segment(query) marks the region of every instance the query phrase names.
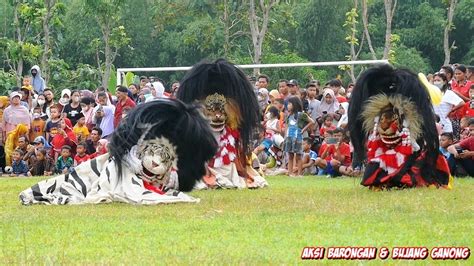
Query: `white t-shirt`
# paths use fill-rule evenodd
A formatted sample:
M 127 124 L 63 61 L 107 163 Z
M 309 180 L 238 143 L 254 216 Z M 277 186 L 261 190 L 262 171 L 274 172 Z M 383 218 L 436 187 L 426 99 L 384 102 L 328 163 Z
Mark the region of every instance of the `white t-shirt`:
M 452 133 L 453 131 L 452 124 L 449 118 L 448 117 L 449 112 L 456 106 L 461 103 L 464 102 L 459 96 L 452 91 L 451 90 L 447 90 L 444 94 L 442 98 L 441 103 L 437 106 L 433 106 L 435 112 L 440 118 L 440 123 L 443 127 L 442 131 L 445 132 Z

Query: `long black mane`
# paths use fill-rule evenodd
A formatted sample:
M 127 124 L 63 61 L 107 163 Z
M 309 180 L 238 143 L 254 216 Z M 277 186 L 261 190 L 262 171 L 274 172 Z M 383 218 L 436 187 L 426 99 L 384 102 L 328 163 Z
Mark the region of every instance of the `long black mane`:
M 217 149 L 217 143 L 212 133 L 209 125 L 207 121 L 200 113 L 197 106 L 185 104 L 178 100 L 162 99 L 138 105 L 130 112 L 126 118 L 113 133 L 109 146 L 109 152 L 114 159 L 117 166 L 119 178 L 121 178 L 122 172 L 122 161 L 131 148 L 136 145 L 142 136 L 146 133 L 144 140 L 151 139 L 163 136 L 168 139 L 171 143 L 177 147 L 178 163 L 178 171 L 179 187 L 181 191 L 190 191 L 194 186 L 195 182 L 201 178 L 205 173 L 204 163 L 213 157 Z M 153 125 L 147 133 L 146 125 Z
M 257 99 L 253 87 L 243 72 L 234 65 L 223 59 L 219 59 L 214 62 L 203 61 L 195 65 L 185 76 L 181 82 L 177 97 L 181 100 L 187 103 L 191 103 L 202 100 L 208 95 L 218 93 L 232 99 L 237 103 L 242 118 L 239 130 L 242 143 L 242 147 L 246 153 L 250 151 L 251 137 L 258 125 L 258 121 L 259 108 Z
M 365 71 L 358 79 L 353 90 L 348 115 L 348 126 L 352 143 L 354 147 L 353 165 L 360 165 L 366 157 L 366 143 L 369 132 L 365 132 L 363 125 L 363 120 L 360 114 L 369 98 L 377 94 L 384 93 L 388 95 L 397 94 L 401 94 L 415 103 L 417 107 L 417 111 L 423 119 L 422 129 L 422 133 L 416 141 L 422 150 L 426 150 L 426 159 L 430 167 L 421 170 L 422 174 L 434 171 L 439 150 L 439 142 L 435 122 L 435 118 L 429 94 L 418 79 L 417 75 L 408 70 L 402 69 L 395 69 L 391 66 L 386 64 L 374 67 Z

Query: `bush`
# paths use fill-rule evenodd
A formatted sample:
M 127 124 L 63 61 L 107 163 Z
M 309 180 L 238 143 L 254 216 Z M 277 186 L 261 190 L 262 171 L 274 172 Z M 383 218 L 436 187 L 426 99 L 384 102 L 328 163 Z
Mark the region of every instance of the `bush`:
M 12 87 L 16 86 L 17 83 L 15 73 L 12 71 L 6 72 L 2 69 L 0 69 L 0 95 L 7 95 L 9 91 L 10 91 Z

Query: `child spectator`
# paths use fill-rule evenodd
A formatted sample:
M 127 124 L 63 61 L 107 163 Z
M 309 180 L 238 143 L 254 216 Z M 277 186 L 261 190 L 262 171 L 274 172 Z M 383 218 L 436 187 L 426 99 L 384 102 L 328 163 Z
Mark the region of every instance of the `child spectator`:
M 54 172 L 54 162 L 47 154 L 47 150 L 44 148 L 40 148 L 35 150 L 35 160 L 31 163 L 29 171 L 30 171 L 30 175 L 35 176 L 49 176 L 53 174 Z
M 31 123 L 30 131 L 29 135 L 29 139 L 32 140 L 39 136 L 44 136 L 46 123 L 41 117 L 42 115 L 40 106 L 36 106 L 33 110 L 33 119 Z
M 78 119 L 76 124 L 73 129 L 73 131 L 76 137 L 78 142 L 81 142 L 86 140 L 90 134 L 88 129 L 85 124 L 85 120 L 86 121 L 84 116 L 81 112 L 81 114 L 79 114 L 79 119 Z
M 284 150 L 288 155 L 288 175 L 293 176 L 294 167 L 293 162 L 295 160 L 297 170 L 296 175 L 299 176 L 302 174 L 302 159 L 301 159 L 303 152 L 302 145 L 303 133 L 309 129 L 315 123 L 307 114 L 303 112 L 302 101 L 297 97 L 290 97 L 288 100 L 288 110 L 289 114 L 286 120 L 287 128 L 286 137 L 284 143 Z
M 23 160 L 25 160 L 30 168 L 36 159 L 36 154 L 37 150 L 43 148 L 47 151 L 51 148 L 43 136 L 38 136 L 40 137 L 35 138 L 33 142 L 31 143 L 33 144 L 32 148 L 28 150 L 28 151 L 23 158 Z
M 56 172 L 64 174 L 72 172 L 74 163 L 72 158 L 71 155 L 71 147 L 67 145 L 64 145 L 61 150 L 61 156 L 58 157 L 56 164 Z
M 73 155 L 74 157 L 76 146 L 77 140 L 75 135 L 73 131 L 72 130 L 72 126 L 70 121 L 68 118 L 64 118 L 60 120 L 60 125 L 58 129 L 58 132 L 54 137 L 51 143 L 52 147 L 51 152 L 51 157 L 55 159 L 56 160 L 64 145 L 68 145 L 70 147 L 70 151 Z
M 31 76 L 27 75 L 28 76 L 24 76 L 22 80 L 22 88 L 24 87 L 30 91 L 33 91 L 33 86 L 31 84 Z
M 276 134 L 281 134 L 281 131 L 279 123 L 279 118 L 280 118 L 278 109 L 276 107 L 272 106 L 271 106 L 268 111 L 265 115 L 265 124 L 264 126 L 265 130 L 264 139 L 261 144 L 257 147 L 255 148 L 254 153 L 258 156 L 261 151 L 266 150 L 267 150 L 272 146 L 273 142 L 273 136 Z
M 452 175 L 455 175 L 456 165 L 454 156 L 447 150 L 448 147 L 453 144 L 454 138 L 452 133 L 451 133 L 446 132 L 441 134 L 440 139 L 440 145 L 439 149 L 441 153 L 446 159 L 448 163 L 449 168 Z
M 325 136 L 325 132 L 327 131 L 331 131 L 337 128 L 333 125 L 333 118 L 332 116 L 328 114 L 324 114 L 322 117 L 323 124 L 322 125 L 320 129 L 320 136 Z
M 60 112 L 57 106 L 53 104 L 50 108 L 51 119 L 46 123 L 46 129 L 45 127 L 46 134 L 46 138 L 49 144 L 52 140 L 55 135 L 58 134 L 58 129 L 60 125 L 61 118 L 60 116 Z
M 304 154 L 302 159 L 303 163 L 302 167 L 303 171 L 303 174 L 308 174 L 312 175 L 316 174 L 316 171 L 315 162 L 317 158 L 317 153 L 312 150 L 311 151 L 312 141 L 310 138 L 304 138 L 303 141 L 303 150 Z
M 26 162 L 22 160 L 23 154 L 22 150 L 17 149 L 13 151 L 12 156 L 12 163 L 11 168 L 12 166 L 12 171 L 9 176 L 28 176 L 28 168 Z
M 90 157 L 87 153 L 86 155 L 86 143 L 84 142 L 80 142 L 77 146 L 76 150 L 76 154 L 74 158 L 74 166 L 81 164 L 81 163 L 90 159 Z
M 333 177 L 344 175 L 351 175 L 352 172 L 350 167 L 351 161 L 350 146 L 343 141 L 343 130 L 337 127 L 332 133 L 332 137 L 325 139 L 326 145 L 322 146 L 320 150 L 320 157 L 316 161 L 317 166 L 324 169 L 324 173 L 328 174 Z

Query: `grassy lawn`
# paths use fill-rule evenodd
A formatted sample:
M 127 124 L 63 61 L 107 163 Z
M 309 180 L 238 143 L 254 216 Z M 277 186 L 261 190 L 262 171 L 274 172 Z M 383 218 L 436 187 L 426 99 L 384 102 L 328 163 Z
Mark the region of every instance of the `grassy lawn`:
M 359 185 L 357 180 L 349 178 L 329 179 L 322 177 L 307 177 L 299 179 L 278 176 L 268 178 L 270 188 L 258 190 L 228 190 L 191 192 L 193 196 L 201 198 L 201 203 L 149 206 L 135 206 L 120 204 L 77 206 L 20 206 L 17 194 L 42 178 L 0 178 L 0 264 L 91 264 L 276 264 L 315 263 L 300 260 L 301 249 L 306 246 L 373 246 L 377 247 L 414 246 L 467 246 L 474 250 L 474 178 L 456 179 L 454 190 L 420 189 L 373 192 Z M 416 261 L 423 264 L 473 264 L 473 254 L 468 261 Z M 372 261 L 344 261 L 349 264 L 380 264 L 381 260 Z M 415 261 L 395 261 L 388 259 L 387 263 L 404 265 Z M 323 260 L 324 263 L 340 264 L 344 262 Z

